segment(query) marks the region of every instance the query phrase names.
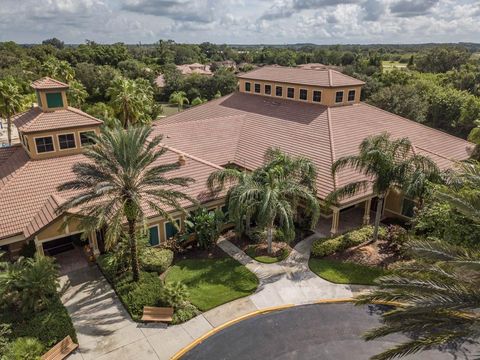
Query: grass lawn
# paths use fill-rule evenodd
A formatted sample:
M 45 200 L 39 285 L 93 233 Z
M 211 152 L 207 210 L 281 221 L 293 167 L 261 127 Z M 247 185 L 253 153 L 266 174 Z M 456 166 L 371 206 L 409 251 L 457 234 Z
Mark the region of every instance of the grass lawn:
M 247 296 L 255 291 L 259 282 L 256 276 L 245 267 L 232 258 L 224 258 L 222 259 L 188 259 L 179 261 L 167 271 L 165 282 L 171 282 L 178 281 L 186 285 L 189 291 L 189 298 L 190 302 L 202 311 L 206 311 L 220 305 L 241 297 Z
M 370 267 L 349 262 L 343 262 L 336 260 L 311 258 L 309 261 L 309 266 L 312 271 L 319 276 L 333 283 L 346 284 L 372 285 L 375 278 L 388 274 L 383 268 Z
M 247 248 L 246 253 L 249 256 L 255 260 L 259 262 L 268 264 L 273 263 L 275 263 L 284 260 L 289 254 L 289 252 L 285 250 L 286 251 L 283 251 L 281 256 L 274 257 L 274 256 L 263 255 L 256 256 L 255 253 L 255 247 L 251 246 Z
M 163 109 L 163 113 L 160 116 L 166 117 L 167 116 L 173 115 L 179 112 L 178 110 L 178 106 L 176 105 L 171 104 L 167 103 L 161 103 Z

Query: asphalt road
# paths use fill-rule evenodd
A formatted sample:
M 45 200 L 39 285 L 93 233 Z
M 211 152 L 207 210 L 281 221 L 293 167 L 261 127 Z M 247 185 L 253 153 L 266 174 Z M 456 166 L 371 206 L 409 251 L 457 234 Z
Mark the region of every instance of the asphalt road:
M 244 359 L 267 360 L 307 359 L 358 360 L 368 359 L 372 356 L 406 339 L 401 334 L 375 341 L 366 342 L 360 337 L 364 332 L 379 324 L 378 306 L 357 307 L 349 303 L 340 304 L 325 304 L 307 305 L 261 315 L 240 322 L 210 337 L 183 356 L 181 360 L 240 360 Z M 454 359 L 453 355 L 443 352 L 429 351 L 401 359 L 443 360 L 448 359 Z M 469 359 L 463 355 L 456 359 Z

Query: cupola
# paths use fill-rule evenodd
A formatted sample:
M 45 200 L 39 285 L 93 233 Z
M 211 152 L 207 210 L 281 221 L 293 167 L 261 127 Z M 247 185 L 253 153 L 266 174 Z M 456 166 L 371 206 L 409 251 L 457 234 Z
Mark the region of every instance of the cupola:
M 50 111 L 61 109 L 66 109 L 68 106 L 67 97 L 66 93 L 69 87 L 68 85 L 64 83 L 49 77 L 45 77 L 35 81 L 31 85 L 36 93 L 38 106 L 45 112 Z

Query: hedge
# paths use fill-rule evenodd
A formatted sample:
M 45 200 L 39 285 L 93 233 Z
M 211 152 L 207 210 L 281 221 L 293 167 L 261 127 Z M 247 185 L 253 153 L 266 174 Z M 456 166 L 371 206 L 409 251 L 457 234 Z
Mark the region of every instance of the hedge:
M 152 272 L 156 272 L 160 274 L 164 272 L 171 266 L 174 256 L 172 251 L 168 249 L 150 248 L 146 248 L 143 252 L 140 258 L 140 262 L 141 266 L 145 271 Z
M 318 257 L 322 257 L 331 255 L 337 252 L 343 251 L 351 247 L 359 245 L 371 238 L 373 234 L 373 226 L 365 226 L 365 227 L 331 238 L 324 238 L 315 240 L 312 246 L 312 255 Z M 386 236 L 386 229 L 383 227 L 379 227 L 379 237 L 382 238 Z

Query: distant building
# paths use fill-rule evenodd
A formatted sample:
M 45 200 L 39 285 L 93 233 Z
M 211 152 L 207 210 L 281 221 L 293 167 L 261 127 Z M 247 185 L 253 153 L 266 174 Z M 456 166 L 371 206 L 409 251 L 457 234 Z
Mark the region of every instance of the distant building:
M 183 74 L 181 75 L 186 75 L 197 74 L 210 76 L 214 74 L 213 73 L 210 68 L 210 65 L 207 65 L 198 63 L 195 63 L 191 64 L 177 65 L 176 68 Z

